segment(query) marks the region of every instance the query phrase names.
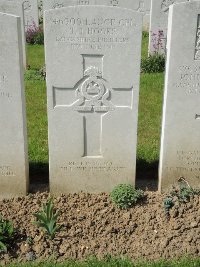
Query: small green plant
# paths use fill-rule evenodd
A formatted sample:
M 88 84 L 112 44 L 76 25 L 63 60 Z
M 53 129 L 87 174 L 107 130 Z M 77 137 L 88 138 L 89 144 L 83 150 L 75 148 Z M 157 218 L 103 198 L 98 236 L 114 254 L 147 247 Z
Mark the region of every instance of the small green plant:
M 142 190 L 133 189 L 135 188 L 132 185 L 128 184 L 120 184 L 116 186 L 111 193 L 110 196 L 112 200 L 117 206 L 118 207 L 122 209 L 127 209 L 133 206 L 137 201 L 143 197 L 144 193 Z
M 157 73 L 164 72 L 165 68 L 165 56 L 157 53 L 154 55 L 150 55 L 149 57 L 142 59 L 141 66 L 141 72 L 144 73 Z
M 165 211 L 168 215 L 170 209 L 177 203 L 179 204 L 181 203 L 185 203 L 189 202 L 191 197 L 195 196 L 200 194 L 200 191 L 198 190 L 193 189 L 183 177 L 180 177 L 178 181 L 178 185 L 173 187 L 173 188 L 169 194 L 163 201 Z
M 14 230 L 12 221 L 6 220 L 5 221 L 1 215 L 0 216 L 0 251 L 4 251 L 7 252 L 7 247 L 9 243 L 12 239 L 14 235 Z
M 39 227 L 42 227 L 46 232 L 48 236 L 52 239 L 55 237 L 55 233 L 59 231 L 62 226 L 63 225 L 57 225 L 57 220 L 60 214 L 60 211 L 56 212 L 54 211 L 54 207 L 52 199 L 49 199 L 47 203 L 43 205 L 43 210 L 39 212 L 34 214 L 35 218 L 36 216 L 37 221 L 33 222 Z
M 174 197 L 176 197 L 179 202 L 184 203 L 188 202 L 192 196 L 199 194 L 199 191 L 196 190 L 190 187 L 180 187 L 179 189 L 173 188 L 175 189 L 171 192 L 171 196 Z
M 168 214 L 170 209 L 174 206 L 174 203 L 173 198 L 168 196 L 169 197 L 167 197 L 163 200 L 164 206 L 164 207 L 166 214 Z

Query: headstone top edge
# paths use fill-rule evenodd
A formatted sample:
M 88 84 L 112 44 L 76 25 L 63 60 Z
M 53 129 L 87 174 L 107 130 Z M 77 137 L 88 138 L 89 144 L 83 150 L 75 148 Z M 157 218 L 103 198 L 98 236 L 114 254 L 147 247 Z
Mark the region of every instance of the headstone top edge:
M 134 14 L 134 15 L 142 18 L 143 17 L 141 13 L 139 12 L 128 8 L 122 7 L 105 6 L 101 5 L 91 5 L 87 6 L 83 5 L 77 5 L 75 6 L 69 6 L 60 8 L 45 10 L 44 13 L 45 16 L 52 13 L 56 11 L 56 12 L 61 13 L 66 10 L 86 9 L 96 9 L 98 8 L 100 10 L 113 10 L 113 8 L 116 12 L 117 10 L 120 11 L 125 10 L 127 12 Z
M 9 13 L 0 12 L 0 17 L 2 17 L 6 16 L 16 18 L 16 19 L 20 19 L 20 17 Z

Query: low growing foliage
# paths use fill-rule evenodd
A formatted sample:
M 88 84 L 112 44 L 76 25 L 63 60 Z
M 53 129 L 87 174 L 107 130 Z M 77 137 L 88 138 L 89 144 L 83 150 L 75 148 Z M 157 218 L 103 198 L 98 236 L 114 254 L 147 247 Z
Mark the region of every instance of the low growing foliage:
M 26 34 L 26 42 L 29 44 L 36 44 L 40 45 L 44 44 L 44 37 L 43 28 L 41 24 L 38 28 L 35 24 L 31 26 L 30 26 L 27 31 Z
M 156 53 L 155 55 L 150 55 L 149 57 L 142 59 L 141 64 L 141 72 L 144 73 L 157 73 L 164 72 L 165 70 L 165 57 L 164 55 L 160 55 Z
M 12 222 L 8 220 L 4 220 L 2 216 L 0 214 L 0 251 L 4 251 L 7 252 L 7 248 L 9 243 L 12 239 L 14 235 L 14 231 L 13 224 Z
M 177 187 L 173 187 L 172 191 L 169 194 L 163 201 L 164 206 L 166 213 L 169 213 L 169 211 L 175 204 L 176 203 L 180 204 L 181 203 L 186 203 L 190 201 L 191 197 L 195 196 L 196 195 L 200 195 L 200 191 L 194 189 L 186 183 L 183 183 L 184 179 L 181 180 L 183 180 L 180 184 L 180 181 Z
M 37 221 L 33 222 L 39 227 L 42 227 L 46 232 L 48 236 L 52 239 L 55 237 L 55 233 L 59 231 L 61 229 L 62 225 L 57 225 L 57 220 L 60 214 L 60 212 L 59 211 L 55 212 L 54 209 L 54 207 L 52 199 L 51 199 L 47 202 L 48 203 L 43 205 L 43 210 L 39 212 L 34 214 L 35 218 L 36 216 Z
M 117 206 L 118 207 L 122 209 L 127 209 L 133 206 L 137 201 L 143 197 L 144 193 L 142 190 L 138 190 L 133 187 L 132 185 L 128 184 L 118 184 L 113 190 L 110 195 L 112 200 Z

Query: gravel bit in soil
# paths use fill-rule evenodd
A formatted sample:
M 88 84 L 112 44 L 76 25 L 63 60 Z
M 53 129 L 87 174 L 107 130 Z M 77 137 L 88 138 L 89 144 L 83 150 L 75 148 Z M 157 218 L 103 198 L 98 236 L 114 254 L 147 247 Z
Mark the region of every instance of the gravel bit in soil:
M 51 196 L 47 193 L 38 193 L 9 200 L 4 200 L 0 202 L 0 212 L 5 219 L 12 220 L 17 231 L 14 240 L 14 244 L 9 248 L 8 253 L 0 252 L 0 263 L 7 263 L 14 260 L 21 261 L 44 260 L 50 257 L 58 261 L 62 261 L 68 259 L 75 259 L 82 260 L 92 255 L 101 258 L 107 255 L 111 255 L 115 257 L 126 256 L 131 259 L 142 259 L 156 260 L 162 258 L 166 259 L 188 255 L 193 256 L 200 256 L 200 196 L 193 197 L 190 203 L 182 204 L 178 207 L 175 205 L 170 211 L 167 218 L 163 205 L 163 196 L 155 192 L 145 192 L 145 200 L 128 210 L 121 210 L 117 208 L 112 204 L 108 194 L 103 193 L 98 195 L 82 193 L 76 194 L 63 195 L 54 199 L 54 205 L 61 213 L 58 223 L 63 225 L 62 230 L 58 232 L 53 240 L 47 238 L 43 232 L 32 223 L 35 219 L 33 214 L 41 209 L 42 204 L 46 202 Z

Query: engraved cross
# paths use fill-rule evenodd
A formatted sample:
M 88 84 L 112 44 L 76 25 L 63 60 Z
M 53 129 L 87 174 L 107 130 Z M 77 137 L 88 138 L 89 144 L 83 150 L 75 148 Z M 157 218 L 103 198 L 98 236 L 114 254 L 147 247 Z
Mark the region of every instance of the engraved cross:
M 107 112 L 115 110 L 118 106 L 113 105 L 111 98 L 111 94 L 113 91 L 113 89 L 121 92 L 121 88 L 111 88 L 108 83 L 103 77 L 103 55 L 82 55 L 83 59 L 83 78 L 77 82 L 75 86 L 71 88 L 65 88 L 53 87 L 53 104 L 54 108 L 67 107 L 71 109 L 82 114 L 83 121 L 84 137 L 84 148 L 83 157 L 102 157 L 102 144 L 102 123 L 103 117 Z M 65 93 L 69 91 L 75 92 L 75 101 L 71 100 L 71 103 L 67 104 L 62 101 L 68 100 Z M 123 94 L 125 92 L 132 92 L 132 88 L 128 88 L 123 90 Z M 119 107 L 128 107 L 123 105 Z M 62 102 L 62 104 L 58 103 Z

